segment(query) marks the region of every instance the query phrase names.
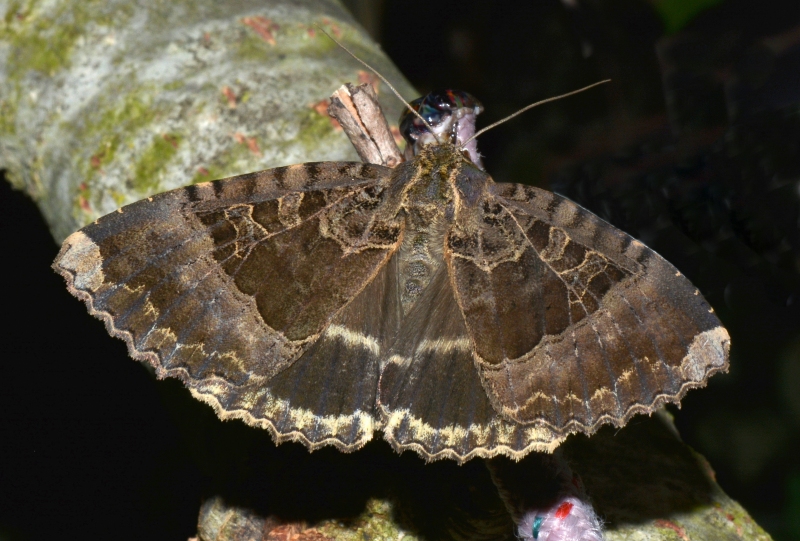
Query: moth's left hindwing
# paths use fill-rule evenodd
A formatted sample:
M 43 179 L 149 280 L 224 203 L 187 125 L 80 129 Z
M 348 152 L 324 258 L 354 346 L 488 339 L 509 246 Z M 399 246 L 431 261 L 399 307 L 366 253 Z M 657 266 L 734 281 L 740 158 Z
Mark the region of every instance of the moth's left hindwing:
M 382 220 L 375 216 L 387 203 L 385 188 L 392 170 L 378 165 L 328 162 L 280 168 L 175 190 L 129 205 L 76 232 L 65 241 L 53 267 L 64 276 L 72 293 L 86 302 L 92 314 L 104 320 L 110 333 L 125 340 L 133 357 L 153 364 L 159 377 L 171 376 L 181 379 L 197 397 L 211 404 L 222 418 L 241 418 L 249 424 L 270 429 L 277 440 L 300 440 L 312 448 L 329 443 L 347 451 L 359 447 L 371 438 L 376 423 L 373 417 L 379 356 L 399 326 L 400 311 L 395 251 L 402 236 L 403 224 L 395 211 L 381 212 Z

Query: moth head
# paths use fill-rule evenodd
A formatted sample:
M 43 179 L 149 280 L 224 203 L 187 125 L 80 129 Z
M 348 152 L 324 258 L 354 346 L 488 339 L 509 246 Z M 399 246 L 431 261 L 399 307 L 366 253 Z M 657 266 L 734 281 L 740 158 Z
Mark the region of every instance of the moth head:
M 446 143 L 459 147 L 466 153 L 466 157 L 479 167 L 483 168 L 475 139 L 471 139 L 475 132 L 475 123 L 477 115 L 483 111 L 483 106 L 476 98 L 467 92 L 449 89 L 432 92 L 411 102 L 410 106 L 414 111 L 408 110 L 401 115 L 399 123 L 400 131 L 407 143 L 406 158 L 418 154 L 421 148 L 427 145 Z M 423 123 L 422 118 L 427 124 Z

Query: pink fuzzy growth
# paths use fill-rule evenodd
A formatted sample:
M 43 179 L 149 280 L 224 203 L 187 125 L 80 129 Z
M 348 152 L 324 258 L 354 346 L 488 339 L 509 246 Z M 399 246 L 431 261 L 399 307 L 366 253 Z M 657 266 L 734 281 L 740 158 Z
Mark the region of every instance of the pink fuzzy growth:
M 539 541 L 603 541 L 603 536 L 600 521 L 590 504 L 572 495 L 565 495 L 560 498 L 551 506 L 545 509 L 530 509 L 526 511 L 518 525 L 518 537 L 522 539 L 535 539 Z

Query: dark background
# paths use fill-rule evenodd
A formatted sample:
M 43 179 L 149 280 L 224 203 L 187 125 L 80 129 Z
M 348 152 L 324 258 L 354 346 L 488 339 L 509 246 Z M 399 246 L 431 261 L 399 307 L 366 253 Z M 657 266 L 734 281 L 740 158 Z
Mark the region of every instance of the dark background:
M 530 112 L 480 138 L 487 168 L 496 180 L 531 183 L 566 195 L 654 248 L 690 277 L 714 307 L 732 336 L 731 373 L 713 377 L 707 389 L 690 392 L 674 415 L 683 439 L 709 459 L 724 490 L 740 502 L 776 540 L 800 539 L 800 8 L 796 2 L 737 0 L 704 1 L 656 0 L 510 2 L 505 0 L 386 0 L 382 2 L 353 0 L 347 3 L 420 92 L 446 87 L 467 89 L 486 105 L 483 126 L 531 102 L 610 77 L 613 83 Z M 0 181 L 0 252 L 2 259 L 4 321 L 0 357 L 0 540 L 43 539 L 75 534 L 87 539 L 184 539 L 194 534 L 198 507 L 204 495 L 224 492 L 237 483 L 283 483 L 284 490 L 271 506 L 291 518 L 293 502 L 303 502 L 309 518 L 336 503 L 341 513 L 357 513 L 364 499 L 400 482 L 380 478 L 386 461 L 399 460 L 380 441 L 351 456 L 325 449 L 310 456 L 296 443 L 273 447 L 267 435 L 235 423 L 218 423 L 209 408 L 193 400 L 178 382 L 155 382 L 141 364 L 128 360 L 123 342 L 109 338 L 100 321 L 91 318 L 48 267 L 58 250 L 32 202 Z M 413 487 L 422 462 L 408 453 L 400 457 L 407 487 Z M 457 468 L 438 462 L 432 469 L 443 486 Z M 253 456 L 271 466 L 253 478 Z M 419 493 L 447 499 L 436 486 L 424 486 Z M 342 485 L 349 486 L 353 497 L 340 500 Z

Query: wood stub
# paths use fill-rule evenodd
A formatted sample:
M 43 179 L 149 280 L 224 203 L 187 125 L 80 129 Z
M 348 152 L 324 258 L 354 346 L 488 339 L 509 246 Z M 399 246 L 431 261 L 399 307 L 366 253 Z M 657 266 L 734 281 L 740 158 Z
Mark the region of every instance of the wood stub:
M 384 165 L 393 167 L 403 160 L 372 86 L 366 83 L 358 86 L 349 83 L 344 85 L 331 95 L 331 104 L 328 109 L 329 115 L 338 121 L 359 155 L 364 162 Z

